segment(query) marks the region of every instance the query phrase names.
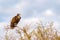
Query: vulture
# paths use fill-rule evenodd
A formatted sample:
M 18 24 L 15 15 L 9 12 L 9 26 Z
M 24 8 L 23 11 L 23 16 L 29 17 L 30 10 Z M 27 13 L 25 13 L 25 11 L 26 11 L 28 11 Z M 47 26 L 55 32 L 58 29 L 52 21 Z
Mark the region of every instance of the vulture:
M 15 28 L 16 26 L 17 28 L 17 25 L 19 22 L 21 18 L 20 14 L 18 14 L 12 18 L 10 25 L 11 29 Z

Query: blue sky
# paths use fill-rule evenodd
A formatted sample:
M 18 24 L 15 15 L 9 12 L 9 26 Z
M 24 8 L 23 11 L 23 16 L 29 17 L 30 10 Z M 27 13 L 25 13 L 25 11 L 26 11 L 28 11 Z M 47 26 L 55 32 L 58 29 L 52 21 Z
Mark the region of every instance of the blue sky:
M 2 29 L 3 27 L 9 25 L 9 23 L 12 17 L 14 16 L 18 13 L 20 13 L 22 18 L 20 22 L 20 24 L 23 24 L 35 22 L 39 22 L 39 20 L 43 22 L 43 23 L 46 22 L 52 22 L 53 20 L 54 24 L 54 27 L 58 30 L 60 30 L 60 0 L 0 0 L 0 36 L 3 36 L 1 34 L 5 33 L 4 32 Z
M 60 29 L 60 24 L 59 26 L 60 22 L 60 0 L 0 0 L 0 22 L 1 26 L 8 24 L 13 16 L 14 16 L 18 13 L 20 13 L 22 18 L 21 21 L 21 23 L 24 23 L 22 24 L 26 23 L 30 23 L 31 21 L 38 22 L 36 21 L 40 20 L 44 22 L 49 22 L 53 21 L 56 28 L 59 29 Z

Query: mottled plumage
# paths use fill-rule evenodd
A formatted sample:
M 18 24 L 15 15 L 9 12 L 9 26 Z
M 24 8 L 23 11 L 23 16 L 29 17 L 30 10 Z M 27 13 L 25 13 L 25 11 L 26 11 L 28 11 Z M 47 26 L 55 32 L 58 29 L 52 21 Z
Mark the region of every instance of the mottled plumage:
M 14 27 L 17 27 L 18 22 L 19 24 L 20 18 L 21 20 L 20 14 L 17 14 L 17 15 L 13 17 L 11 21 L 10 26 L 13 30 Z

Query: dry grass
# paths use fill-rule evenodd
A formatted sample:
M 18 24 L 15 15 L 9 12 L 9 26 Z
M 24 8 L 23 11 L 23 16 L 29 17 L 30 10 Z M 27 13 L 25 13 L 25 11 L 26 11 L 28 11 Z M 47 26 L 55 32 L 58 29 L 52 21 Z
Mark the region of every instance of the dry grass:
M 52 27 L 53 25 L 53 23 L 52 23 L 47 26 L 49 27 L 45 27 L 42 25 L 38 24 L 37 27 L 30 32 L 27 31 L 31 29 L 28 28 L 31 26 L 27 25 L 25 27 L 21 28 L 16 27 L 18 28 L 17 31 L 20 36 L 19 40 L 60 40 L 60 36 L 58 35 L 58 31 L 56 30 Z M 7 35 L 6 36 L 6 40 L 8 40 Z M 23 35 L 23 36 L 22 37 L 22 35 Z M 13 38 L 14 38 L 14 37 L 13 36 Z

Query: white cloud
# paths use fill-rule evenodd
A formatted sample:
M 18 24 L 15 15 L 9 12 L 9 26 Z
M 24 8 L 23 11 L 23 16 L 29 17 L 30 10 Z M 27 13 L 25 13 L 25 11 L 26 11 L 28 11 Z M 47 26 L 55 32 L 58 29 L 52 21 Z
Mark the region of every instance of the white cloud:
M 39 23 L 40 23 L 40 22 L 45 20 L 45 18 L 41 17 L 40 18 L 34 17 L 30 18 L 26 18 L 24 19 L 25 18 L 21 19 L 21 20 L 18 25 L 25 26 L 26 24 L 30 25 L 29 24 L 35 25 L 33 24 Z
M 16 15 L 16 13 L 20 12 L 19 13 L 21 13 L 25 11 L 22 11 L 22 10 L 26 10 L 28 6 L 28 8 L 31 8 L 32 7 L 32 9 L 31 10 L 34 9 L 33 14 L 34 17 L 31 18 L 23 19 L 20 21 L 19 26 L 21 23 L 23 25 L 32 23 L 33 24 L 33 23 L 39 22 L 39 21 L 44 21 L 45 22 L 46 20 L 50 20 L 47 18 L 47 19 L 45 19 L 45 16 L 47 16 L 47 17 L 52 17 L 52 16 L 55 16 L 56 15 L 52 9 L 47 9 L 47 10 L 43 11 L 43 17 L 40 17 L 40 18 L 35 17 L 37 15 L 38 16 L 39 14 L 37 14 L 39 10 L 40 11 L 40 8 L 41 8 L 41 11 L 42 9 L 46 8 L 47 5 L 44 5 L 44 7 L 42 6 L 43 4 L 47 3 L 47 0 L 34 0 L 34 1 L 31 0 L 31 1 L 28 1 L 27 0 L 26 1 L 24 0 L 24 1 L 22 1 L 14 5 L 14 6 L 11 6 L 11 7 L 4 9 L 6 7 L 2 8 L 2 6 L 0 6 L 0 12 L 3 12 L 6 13 L 7 15 L 6 15 L 7 16 L 11 14 L 11 16 L 13 16 Z M 0 29 L 3 28 L 8 25 L 9 23 L 7 23 L 7 21 L 6 22 L 0 22 Z M 57 30 L 60 30 L 60 27 L 59 26 L 60 26 L 60 23 L 56 21 L 54 22 L 54 26 Z M 6 3 L 7 6 L 7 3 L 12 2 L 10 0 L 7 1 L 7 0 L 0 0 L 1 3 Z M 60 1 L 56 1 L 57 3 L 60 4 Z M 3 36 L 1 35 L 2 33 L 1 33 L 2 31 L 0 31 L 0 35 Z M 12 3 L 14 4 L 13 2 L 14 2 L 14 0 L 12 0 L 13 1 Z M 6 17 L 4 17 L 6 19 L 9 20 L 7 19 L 8 17 L 6 18 Z M 24 14 L 24 16 L 28 14 Z M 50 7 L 52 4 L 50 4 Z M 36 9 L 34 9 L 35 7 Z M 37 10 L 36 12 L 35 10 Z M 38 8 L 38 7 L 40 7 Z M 30 9 L 29 10 L 30 11 Z M 53 20 L 55 20 L 53 19 Z M 51 3 L 51 2 L 50 2 Z M 48 6 L 49 6 L 49 5 Z M 32 13 L 31 13 L 32 14 Z M 23 15 L 23 14 L 22 14 Z M 41 16 L 41 15 L 40 15 Z M 58 16 L 58 15 L 57 15 Z M 27 16 L 28 17 L 28 16 Z M 57 17 L 56 17 L 57 18 Z M 10 18 L 9 18 L 10 19 Z M 3 29 L 2 29 L 3 30 Z
M 29 5 L 30 4 L 26 1 L 22 1 L 22 2 L 15 5 L 15 8 L 18 9 L 22 10 L 23 8 Z
M 12 15 L 10 14 L 15 15 L 18 13 L 19 13 L 23 14 L 21 13 L 25 11 L 21 11 L 24 9 L 27 10 L 25 9 L 28 5 L 29 7 L 29 2 L 25 1 L 21 1 L 23 2 L 18 3 L 13 6 L 6 9 L 3 9 L 2 11 L 7 14 L 8 14 Z
M 48 9 L 44 11 L 43 14 L 45 16 L 52 17 L 50 16 L 55 16 L 55 12 L 54 14 L 53 10 Z
M 37 22 L 39 22 L 39 18 L 29 18 L 27 19 L 22 19 L 21 21 L 24 25 L 29 24 L 33 23 L 31 24 L 33 24 Z
M 2 27 L 6 25 L 8 23 L 4 22 L 0 22 L 0 28 L 2 25 Z
M 9 23 L 5 22 L 0 22 L 0 29 L 8 28 Z

